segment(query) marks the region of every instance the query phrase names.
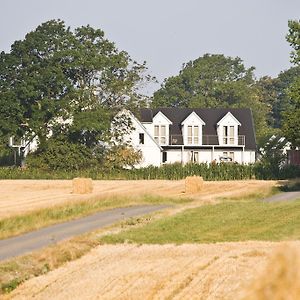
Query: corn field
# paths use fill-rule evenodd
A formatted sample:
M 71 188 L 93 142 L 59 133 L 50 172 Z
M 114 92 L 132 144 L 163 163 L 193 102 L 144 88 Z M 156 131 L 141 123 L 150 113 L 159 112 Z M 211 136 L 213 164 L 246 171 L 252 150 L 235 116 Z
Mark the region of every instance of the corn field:
M 0 179 L 72 179 L 76 177 L 89 177 L 96 180 L 115 179 L 125 179 L 132 180 L 147 179 L 145 180 L 159 179 L 178 180 L 186 177 L 195 175 L 202 176 L 204 180 L 210 181 L 227 180 L 260 179 L 283 179 L 300 177 L 300 167 L 288 166 L 282 169 L 279 175 L 274 176 L 265 168 L 261 165 L 257 164 L 251 165 L 243 165 L 226 163 L 216 164 L 187 164 L 183 166 L 175 163 L 176 164 L 167 164 L 160 167 L 155 167 L 151 166 L 146 168 L 126 170 L 114 169 L 102 169 L 98 168 L 71 172 L 69 171 L 55 171 L 36 169 L 4 168 L 0 168 Z

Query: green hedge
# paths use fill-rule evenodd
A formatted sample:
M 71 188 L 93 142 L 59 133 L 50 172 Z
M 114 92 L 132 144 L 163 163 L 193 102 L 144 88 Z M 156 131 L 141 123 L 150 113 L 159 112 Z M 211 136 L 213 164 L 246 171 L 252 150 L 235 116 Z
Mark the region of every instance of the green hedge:
M 94 179 L 129 179 L 133 180 L 144 179 L 162 179 L 177 180 L 185 178 L 187 176 L 198 175 L 209 181 L 214 180 L 227 180 L 258 179 L 283 179 L 300 177 L 300 167 L 288 166 L 280 169 L 279 173 L 275 175 L 270 173 L 270 171 L 261 164 L 247 165 L 243 165 L 227 163 L 215 164 L 204 164 L 187 164 L 183 166 L 180 164 L 167 164 L 160 167 L 155 167 L 151 166 L 146 168 L 127 170 L 109 169 L 92 169 L 77 171 L 47 171 L 39 169 L 27 168 L 29 169 L 11 168 L 0 168 L 0 179 L 71 179 L 75 177 L 90 177 Z

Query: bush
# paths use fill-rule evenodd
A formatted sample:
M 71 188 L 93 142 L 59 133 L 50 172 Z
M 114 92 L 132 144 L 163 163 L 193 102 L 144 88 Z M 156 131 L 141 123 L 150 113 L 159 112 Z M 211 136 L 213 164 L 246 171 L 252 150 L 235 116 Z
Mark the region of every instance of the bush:
M 49 140 L 45 148 L 41 147 L 35 152 L 27 156 L 26 161 L 27 166 L 32 169 L 55 170 L 63 170 L 67 171 L 87 169 L 98 165 L 98 161 L 96 157 L 89 148 L 81 144 L 77 144 L 63 141 L 59 140 Z

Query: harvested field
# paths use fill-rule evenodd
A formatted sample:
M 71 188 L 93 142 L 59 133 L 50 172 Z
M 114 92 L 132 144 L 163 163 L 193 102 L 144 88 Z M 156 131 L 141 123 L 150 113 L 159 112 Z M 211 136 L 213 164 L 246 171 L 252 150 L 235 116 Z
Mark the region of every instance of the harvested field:
M 31 279 L 20 286 L 9 297 L 16 299 L 117 299 L 242 299 L 249 291 L 249 283 L 257 281 L 261 274 L 267 275 L 264 270 L 269 263 L 269 256 L 280 247 L 291 247 L 299 253 L 300 249 L 300 242 L 279 243 L 263 242 L 245 242 L 243 243 L 226 243 L 191 245 L 187 244 L 178 246 L 172 245 L 119 245 L 113 246 L 107 245 L 99 246 L 80 259 L 66 264 L 62 267 L 42 276 Z M 295 270 L 299 270 L 299 266 L 295 266 Z
M 157 195 L 165 197 L 185 197 L 192 198 L 196 200 L 212 201 L 219 197 L 236 197 L 245 195 L 251 193 L 260 193 L 271 189 L 277 183 L 274 181 L 261 181 L 257 180 L 239 181 L 230 181 L 204 182 L 203 190 L 195 194 L 185 194 L 185 180 L 176 181 L 160 180 L 139 180 L 135 181 L 119 180 L 93 181 L 93 191 L 91 194 L 81 195 L 72 194 L 72 180 L 0 180 L 0 219 L 6 217 L 23 214 L 35 210 L 76 201 L 81 200 L 87 200 L 93 198 L 98 198 L 98 199 L 115 196 L 124 196 Z

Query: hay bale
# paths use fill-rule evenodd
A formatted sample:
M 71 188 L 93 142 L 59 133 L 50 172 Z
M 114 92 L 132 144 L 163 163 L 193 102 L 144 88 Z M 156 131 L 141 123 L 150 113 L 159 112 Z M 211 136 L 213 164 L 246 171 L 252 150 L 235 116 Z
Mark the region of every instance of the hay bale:
M 74 178 L 73 181 L 73 188 L 72 193 L 75 194 L 85 194 L 92 193 L 93 189 L 93 185 L 92 180 L 91 178 Z
M 185 193 L 195 193 L 200 192 L 203 188 L 203 186 L 204 182 L 202 177 L 198 176 L 188 176 L 190 177 L 186 177 L 185 182 Z
M 250 286 L 246 295 L 245 300 L 255 299 L 258 300 L 279 300 L 283 299 L 296 300 L 300 299 L 300 256 L 298 250 L 291 246 L 286 245 L 278 248 L 270 259 L 266 268 L 254 281 Z

